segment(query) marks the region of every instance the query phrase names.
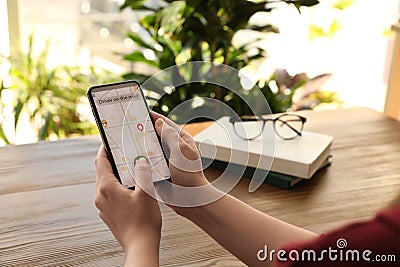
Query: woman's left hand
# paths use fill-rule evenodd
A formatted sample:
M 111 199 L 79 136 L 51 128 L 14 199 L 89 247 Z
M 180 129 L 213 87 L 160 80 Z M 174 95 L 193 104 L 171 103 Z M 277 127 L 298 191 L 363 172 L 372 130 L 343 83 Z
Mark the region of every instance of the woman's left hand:
M 97 190 L 95 198 L 95 204 L 99 211 L 99 215 L 111 231 L 122 247 L 129 260 L 134 260 L 136 264 L 131 263 L 138 266 L 154 266 L 158 265 L 158 255 L 162 224 L 160 211 L 157 200 L 147 194 L 146 192 L 154 192 L 154 186 L 152 182 L 152 176 L 150 167 L 146 159 L 143 158 L 137 159 L 134 171 L 136 182 L 135 190 L 128 189 L 121 185 L 113 173 L 111 165 L 103 146 L 101 146 L 95 161 L 97 174 L 96 178 Z M 147 263 L 142 261 L 147 259 Z

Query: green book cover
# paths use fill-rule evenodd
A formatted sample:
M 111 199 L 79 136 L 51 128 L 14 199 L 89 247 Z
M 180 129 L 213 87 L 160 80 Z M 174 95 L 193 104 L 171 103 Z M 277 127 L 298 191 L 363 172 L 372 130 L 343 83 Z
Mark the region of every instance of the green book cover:
M 242 173 L 244 177 L 252 179 L 262 179 L 266 178 L 263 182 L 282 189 L 291 189 L 297 184 L 305 179 L 294 176 L 271 171 L 267 172 L 266 170 L 258 169 L 256 172 L 256 169 L 251 167 L 245 167 L 244 174 L 243 171 L 243 165 L 234 164 L 221 161 L 217 160 L 213 160 L 206 158 L 202 158 L 203 165 L 212 167 L 234 173 Z M 330 155 L 324 162 L 319 169 L 319 170 L 324 168 L 330 165 Z

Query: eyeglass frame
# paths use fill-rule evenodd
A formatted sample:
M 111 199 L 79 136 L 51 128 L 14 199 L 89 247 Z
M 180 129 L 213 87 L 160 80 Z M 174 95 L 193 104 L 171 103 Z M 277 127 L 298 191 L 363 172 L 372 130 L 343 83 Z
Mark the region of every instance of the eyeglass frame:
M 296 114 L 284 113 L 275 118 L 269 118 L 267 119 L 260 116 L 249 117 L 243 116 L 245 117 L 230 117 L 228 122 L 232 123 L 232 126 L 236 135 L 240 138 L 244 140 L 249 141 L 253 140 L 261 136 L 264 130 L 266 122 L 271 121 L 273 122 L 273 126 L 275 134 L 277 134 L 281 139 L 286 140 L 291 140 L 297 138 L 298 136 L 302 136 L 302 132 L 304 127 L 304 123 L 308 120 L 304 117 Z M 244 138 L 240 135 L 238 134 L 234 125 L 235 122 L 258 121 L 262 120 L 263 122 L 262 128 L 260 132 L 257 136 L 250 138 Z M 290 138 L 286 138 L 280 135 L 276 129 L 275 125 L 276 121 L 279 121 L 285 124 L 298 135 L 295 136 Z M 302 123 L 302 125 L 300 131 L 294 128 L 284 121 L 278 120 L 281 118 L 288 115 L 298 117 Z

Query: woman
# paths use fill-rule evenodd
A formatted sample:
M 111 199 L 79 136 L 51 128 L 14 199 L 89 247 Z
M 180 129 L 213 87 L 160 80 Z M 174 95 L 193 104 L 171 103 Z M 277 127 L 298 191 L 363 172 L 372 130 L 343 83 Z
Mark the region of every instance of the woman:
M 284 222 L 260 212 L 229 195 L 224 195 L 216 201 L 203 206 L 186 208 L 169 206 L 177 213 L 195 223 L 226 249 L 249 266 L 400 266 L 400 201 L 395 202 L 392 207 L 382 212 L 370 221 L 352 224 L 326 234 L 320 235 Z M 161 215 L 157 201 L 145 192 L 154 192 L 150 168 L 145 159 L 138 159 L 134 170 L 138 185 L 134 191 L 124 188 L 115 178 L 103 147 L 101 147 L 96 158 L 97 178 L 96 176 L 97 192 L 95 198 L 95 203 L 101 217 L 121 245 L 126 255 L 126 266 L 159 266 L 159 246 L 161 234 Z M 200 155 L 191 136 L 169 120 L 159 114 L 151 113 L 155 122 L 156 131 L 171 151 L 169 166 L 173 183 L 184 187 L 196 187 L 209 184 L 202 171 L 188 172 L 176 167 L 181 157 L 191 160 L 199 161 Z M 378 256 L 385 256 L 385 262 L 379 261 Z M 209 194 L 218 193 L 217 189 Z M 347 241 L 349 246 L 344 250 Z

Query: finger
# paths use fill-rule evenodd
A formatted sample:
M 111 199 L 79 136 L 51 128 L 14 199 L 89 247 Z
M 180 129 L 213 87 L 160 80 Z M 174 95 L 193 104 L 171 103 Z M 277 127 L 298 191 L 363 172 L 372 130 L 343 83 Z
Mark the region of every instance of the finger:
M 157 132 L 161 133 L 160 137 L 170 151 L 169 164 L 171 164 L 178 169 L 184 171 L 193 172 L 197 172 L 202 170 L 202 166 L 200 161 L 200 157 L 195 144 L 191 145 L 189 144 L 180 136 L 178 131 L 160 118 L 156 122 L 156 126 Z
M 161 117 L 160 117 L 156 119 L 155 122 L 154 126 L 158 136 L 161 137 L 162 133 L 162 127 L 164 123 L 165 119 Z
M 195 143 L 191 135 L 187 133 L 187 132 L 170 120 L 159 114 L 154 112 L 155 115 L 154 118 L 158 118 L 156 121 L 156 131 L 158 135 L 158 136 L 162 137 L 163 126 L 162 122 L 166 124 L 177 131 L 179 138 L 174 141 L 179 142 L 183 142 L 192 147 L 193 148 L 195 147 Z M 162 139 L 163 142 L 166 143 L 166 138 Z M 168 148 L 170 149 L 169 145 L 167 144 Z
M 156 126 L 156 130 L 158 134 L 161 138 L 163 142 L 167 145 L 170 150 L 174 153 L 178 152 L 179 148 L 179 141 L 180 137 L 178 131 L 163 120 L 164 119 L 158 118 L 155 124 Z
M 180 136 L 187 142 L 190 143 L 194 142 L 192 136 L 187 132 L 180 126 L 176 124 L 171 120 L 164 116 L 156 112 L 152 111 L 151 110 L 151 115 L 154 121 L 158 121 L 156 120 L 161 119 L 164 121 L 170 126 L 178 131 Z
M 156 112 L 152 111 L 150 111 L 150 114 L 154 121 L 155 121 L 160 118 L 164 120 L 166 119 L 166 117 Z
M 157 119 L 161 119 L 164 121 L 171 127 L 175 129 L 176 129 L 179 134 L 180 137 L 188 144 L 193 147 L 195 146 L 195 143 L 192 136 L 187 132 L 180 126 L 176 124 L 171 120 L 162 115 L 159 114 L 155 112 L 152 112 L 152 116 L 155 121 L 159 120 Z M 159 134 L 160 137 L 161 135 L 161 133 L 157 133 Z
M 113 174 L 112 168 L 110 163 L 108 159 L 108 157 L 103 144 L 102 144 L 99 149 L 95 160 L 96 169 L 97 173 L 102 175 L 105 174 Z
M 193 138 L 190 134 L 185 131 L 186 130 L 181 129 L 181 132 L 180 130 L 179 134 L 182 140 L 186 141 L 184 142 L 186 143 L 190 146 L 194 148 L 195 146 L 196 148 L 195 141 L 194 142 Z
M 151 115 L 155 122 L 156 121 L 159 119 L 161 119 L 165 122 L 171 127 L 177 130 L 177 131 L 182 139 L 191 146 L 195 146 L 195 143 L 191 135 L 183 129 L 184 128 L 176 124 L 171 120 L 160 114 L 153 111 L 151 111 Z M 160 137 L 161 135 L 161 131 L 157 131 L 157 133 Z
M 161 119 L 166 122 L 173 128 L 177 130 L 178 132 L 180 131 L 182 127 L 178 125 L 168 118 L 160 114 L 153 111 L 151 111 L 151 115 L 155 122 L 156 121 L 159 119 Z
M 96 172 L 97 173 L 96 178 L 96 185 L 98 190 L 103 194 L 111 190 L 111 188 L 115 187 L 116 186 L 120 186 L 119 182 L 118 181 L 114 175 L 112 168 L 107 156 L 105 149 L 103 145 L 101 145 L 95 160 Z
M 139 192 L 144 192 L 148 194 L 149 195 L 154 196 L 155 189 L 152 180 L 152 176 L 151 169 L 149 163 L 147 159 L 143 157 L 142 157 L 135 160 L 135 164 L 134 173 L 136 183 L 135 185 L 135 189 Z

